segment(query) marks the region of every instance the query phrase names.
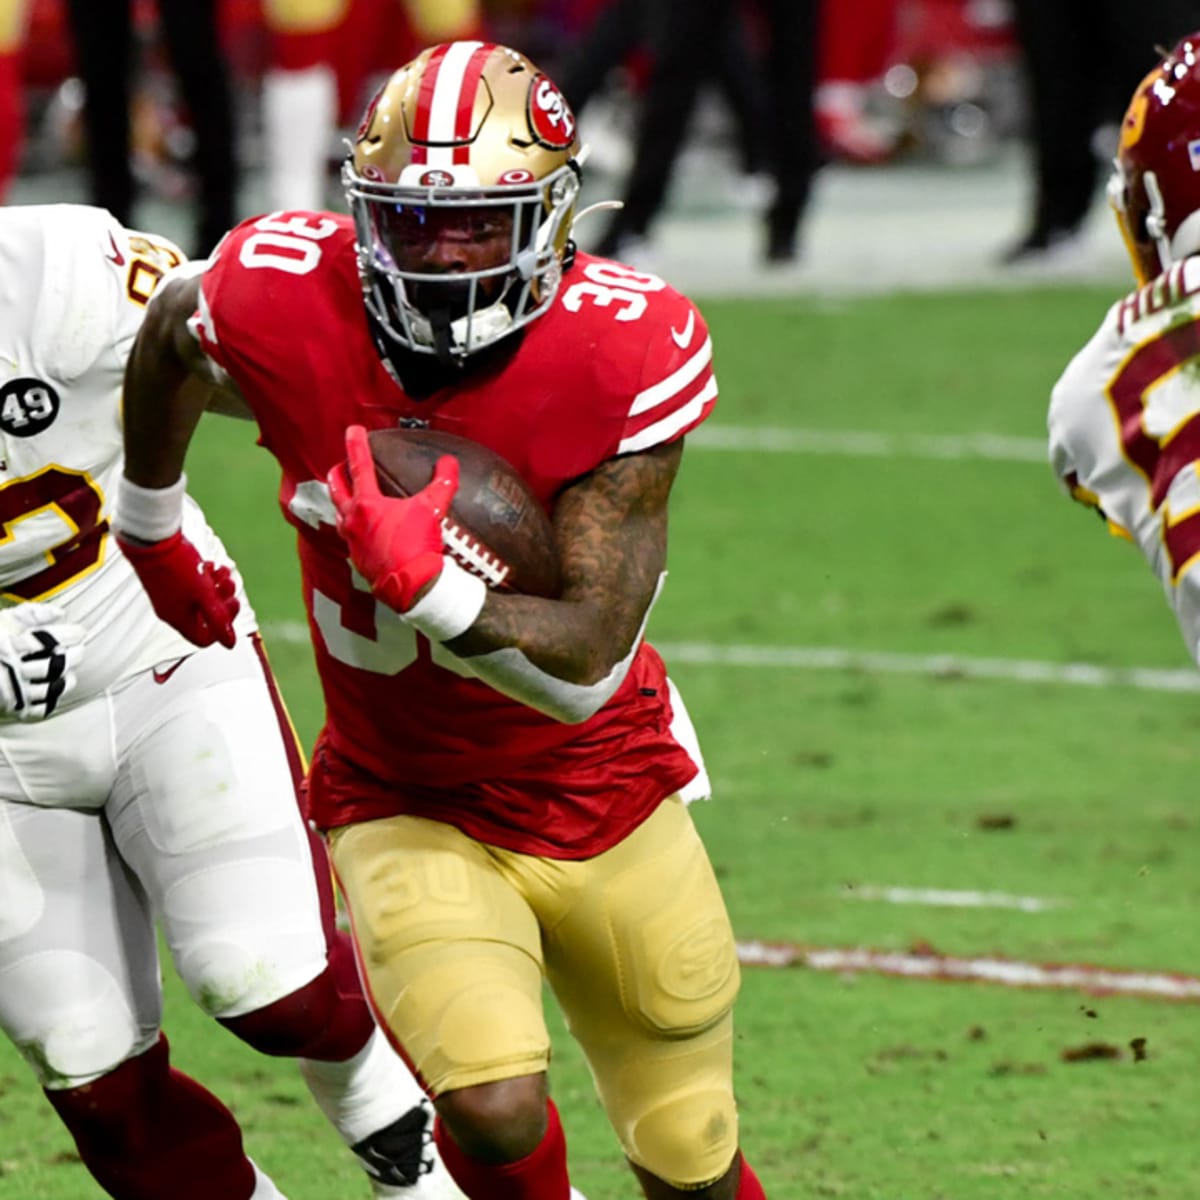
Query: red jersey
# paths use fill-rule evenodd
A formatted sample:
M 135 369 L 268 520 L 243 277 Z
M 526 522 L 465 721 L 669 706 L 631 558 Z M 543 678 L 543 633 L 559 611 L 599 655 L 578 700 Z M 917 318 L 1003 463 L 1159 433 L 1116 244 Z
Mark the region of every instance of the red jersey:
M 344 455 L 344 430 L 355 422 L 375 430 L 409 419 L 473 439 L 500 453 L 517 469 L 549 512 L 562 489 L 609 458 L 679 438 L 707 416 L 717 396 L 707 329 L 695 306 L 660 280 L 606 260 L 578 254 L 549 310 L 527 327 L 515 352 L 466 371 L 425 399 L 412 399 L 386 370 L 371 340 L 356 267 L 353 223 L 333 214 L 276 214 L 242 224 L 228 235 L 202 277 L 201 304 L 192 324 L 207 354 L 229 374 L 257 418 L 261 441 L 282 466 L 280 505 L 298 533 L 304 595 L 327 712 L 310 779 L 311 816 L 323 828 L 405 812 L 453 823 L 478 840 L 529 853 L 581 859 L 617 843 L 665 798 L 695 778 L 700 769 L 684 713 L 675 713 L 662 661 L 644 642 L 619 690 L 592 718 L 566 725 L 508 698 L 476 678 L 445 648 L 427 640 L 375 599 L 349 562 L 324 480 Z

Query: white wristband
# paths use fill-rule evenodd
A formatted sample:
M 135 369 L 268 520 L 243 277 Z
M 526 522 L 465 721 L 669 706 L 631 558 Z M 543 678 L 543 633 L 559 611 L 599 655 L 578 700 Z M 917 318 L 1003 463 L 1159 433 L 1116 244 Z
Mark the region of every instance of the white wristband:
M 117 531 L 149 543 L 161 541 L 172 536 L 181 528 L 187 475 L 181 475 L 177 482 L 163 488 L 145 488 L 122 476 L 118 486 L 114 522 Z
M 481 578 L 468 572 L 448 556 L 444 556 L 442 570 L 428 593 L 402 616 L 407 622 L 434 641 L 445 642 L 463 634 L 477 619 L 486 601 L 487 586 Z

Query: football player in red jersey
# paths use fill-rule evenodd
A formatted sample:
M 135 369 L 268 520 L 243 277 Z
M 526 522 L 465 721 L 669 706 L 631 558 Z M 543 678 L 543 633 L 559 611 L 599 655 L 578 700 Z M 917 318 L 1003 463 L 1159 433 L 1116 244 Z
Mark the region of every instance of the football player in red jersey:
M 367 110 L 343 172 L 353 220 L 321 212 L 278 212 L 237 226 L 200 273 L 165 284 L 133 351 L 125 384 L 126 474 L 139 501 L 169 527 L 187 445 L 204 407 L 251 416 L 281 469 L 280 505 L 297 534 L 307 612 L 327 710 L 310 777 L 311 818 L 327 833 L 375 1009 L 435 1096 L 437 1141 L 450 1172 L 471 1200 L 569 1200 L 564 1133 L 546 1087 L 550 1044 L 542 1010 L 542 978 L 548 979 L 589 1062 L 604 1107 L 648 1199 L 760 1200 L 765 1193 L 740 1152 L 732 1076 L 732 1009 L 740 978 L 730 920 L 686 804 L 709 789 L 688 714 L 643 630 L 665 574 L 668 500 L 686 433 L 707 417 L 717 396 L 708 332 L 697 308 L 655 276 L 576 252 L 570 236 L 580 176 L 575 122 L 557 87 L 520 53 L 490 43 L 455 42 L 428 49 L 392 76 Z M 407 501 L 378 495 L 363 432 L 412 422 L 466 436 L 507 457 L 551 515 L 565 582 L 557 600 L 493 592 L 443 552 L 441 517 L 455 492 L 455 460 L 442 460 L 429 487 Z M 217 602 L 186 555 L 172 574 L 167 552 L 147 590 L 162 615 Z

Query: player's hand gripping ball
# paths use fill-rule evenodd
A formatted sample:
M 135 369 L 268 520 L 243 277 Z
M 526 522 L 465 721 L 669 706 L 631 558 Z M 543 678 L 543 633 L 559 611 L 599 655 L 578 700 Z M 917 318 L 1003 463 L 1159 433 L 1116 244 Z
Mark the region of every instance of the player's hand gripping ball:
M 440 570 L 440 555 L 444 552 L 495 590 L 553 598 L 561 593 L 561 571 L 553 530 L 545 511 L 524 480 L 504 458 L 478 443 L 443 431 L 398 427 L 369 433 L 347 432 L 348 461 L 332 471 L 329 480 L 341 530 L 351 547 L 351 558 L 382 600 L 381 587 L 392 593 L 393 607 L 406 612 Z M 366 470 L 367 458 L 374 465 L 374 479 Z M 437 550 L 434 532 L 440 528 L 441 546 Z

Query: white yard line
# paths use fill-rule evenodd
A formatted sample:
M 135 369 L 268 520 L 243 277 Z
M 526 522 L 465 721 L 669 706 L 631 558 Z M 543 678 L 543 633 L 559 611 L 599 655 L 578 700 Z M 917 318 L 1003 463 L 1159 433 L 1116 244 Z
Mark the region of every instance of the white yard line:
M 1132 995 L 1175 1000 L 1200 1001 L 1200 978 L 1180 974 L 1113 969 L 1081 964 L 1041 964 L 989 957 L 969 958 L 872 950 L 865 948 L 833 948 L 807 947 L 785 942 L 742 941 L 738 943 L 739 961 L 748 966 L 786 967 L 799 966 L 821 971 L 880 974 L 937 981 L 975 981 L 1015 987 L 1074 990 Z
M 1038 913 L 1065 906 L 1068 902 L 1056 899 L 1014 895 L 997 892 L 857 884 L 844 886 L 839 893 L 844 899 L 881 902 L 900 905 L 924 905 L 938 907 L 977 908 L 1001 908 L 1033 913 Z
M 796 454 L 838 455 L 855 457 L 912 458 L 958 461 L 977 460 L 1032 464 L 1048 468 L 1047 442 L 1043 439 L 981 432 L 961 435 L 932 435 L 843 430 L 825 430 L 789 427 L 747 427 L 714 423 L 701 426 L 687 436 L 687 445 L 698 449 Z
M 1200 692 L 1200 672 L 1191 669 L 1115 668 L 1086 663 L 1057 663 L 1033 660 L 980 658 L 948 654 L 920 655 L 857 651 L 833 647 L 722 645 L 698 642 L 654 642 L 668 663 L 778 669 L 858 671 L 869 674 L 895 674 L 974 679 L 989 679 L 1098 688 L 1112 687 L 1164 692 Z
M 1118 668 L 1086 663 L 1057 663 L 1034 660 L 979 658 L 949 654 L 923 655 L 860 651 L 834 647 L 777 646 L 654 641 L 669 663 L 731 667 L 862 672 L 866 674 L 892 674 L 947 678 L 1004 680 L 1011 682 L 1105 688 L 1118 688 L 1177 693 L 1200 693 L 1200 672 L 1189 669 L 1145 668 Z M 301 645 L 309 640 L 307 625 L 298 621 L 276 621 L 263 623 L 263 634 L 267 640 Z

